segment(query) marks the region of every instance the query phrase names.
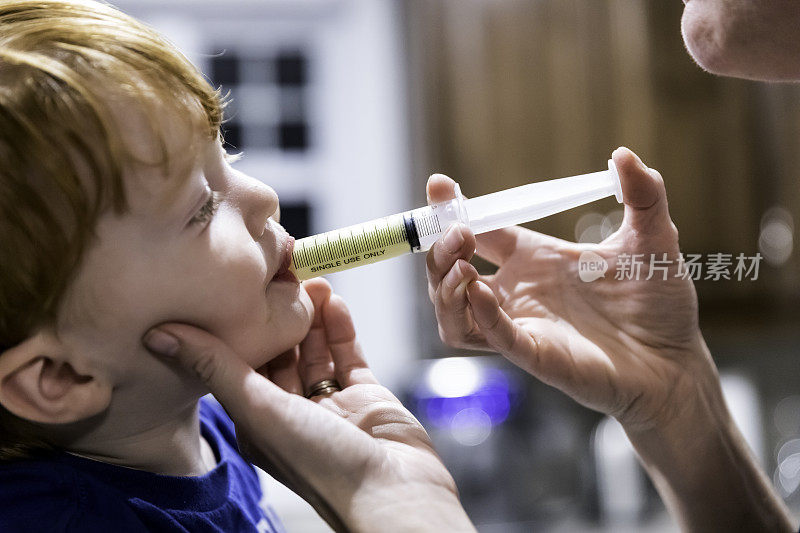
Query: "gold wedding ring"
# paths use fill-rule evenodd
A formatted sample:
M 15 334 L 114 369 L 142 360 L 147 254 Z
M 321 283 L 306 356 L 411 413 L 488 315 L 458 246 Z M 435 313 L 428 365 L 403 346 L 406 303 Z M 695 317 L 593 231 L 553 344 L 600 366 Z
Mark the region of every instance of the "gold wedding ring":
M 305 398 L 311 398 L 318 395 L 327 395 L 342 390 L 338 382 L 334 379 L 326 379 L 313 384 L 310 388 Z

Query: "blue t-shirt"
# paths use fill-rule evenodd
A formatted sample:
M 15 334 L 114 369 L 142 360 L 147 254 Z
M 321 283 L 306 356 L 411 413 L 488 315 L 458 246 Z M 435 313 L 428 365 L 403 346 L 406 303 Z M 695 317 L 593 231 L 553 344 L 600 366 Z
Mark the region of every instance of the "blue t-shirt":
M 131 532 L 154 531 L 207 532 L 213 531 L 236 532 L 285 532 L 284 528 L 270 506 L 264 501 L 256 470 L 239 455 L 232 422 L 216 400 L 203 398 L 200 403 L 201 432 L 215 453 L 218 464 L 213 470 L 202 476 L 190 477 L 169 476 L 117 466 L 64 453 L 46 457 L 0 465 L 0 532 Z

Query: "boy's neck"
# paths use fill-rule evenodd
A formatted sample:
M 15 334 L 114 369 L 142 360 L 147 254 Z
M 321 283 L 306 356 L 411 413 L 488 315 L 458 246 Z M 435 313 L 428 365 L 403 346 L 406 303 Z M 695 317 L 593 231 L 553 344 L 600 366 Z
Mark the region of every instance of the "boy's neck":
M 205 474 L 216 466 L 217 461 L 212 448 L 200 432 L 199 411 L 197 403 L 181 415 L 165 421 L 147 430 L 128 435 L 112 437 L 101 437 L 96 434 L 86 439 L 79 439 L 65 448 L 69 453 L 90 459 L 112 464 L 166 475 L 181 476 L 196 476 Z

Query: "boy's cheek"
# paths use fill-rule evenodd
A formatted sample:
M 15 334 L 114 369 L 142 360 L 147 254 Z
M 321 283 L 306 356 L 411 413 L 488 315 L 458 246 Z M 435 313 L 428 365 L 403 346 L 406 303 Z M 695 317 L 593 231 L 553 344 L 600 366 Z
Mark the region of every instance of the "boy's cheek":
M 293 298 L 274 303 L 267 315 L 261 315 L 262 320 L 243 320 L 231 325 L 224 335 L 227 339 L 226 343 L 232 348 L 252 366 L 258 368 L 287 350 L 299 344 L 307 336 L 313 317 L 313 304 L 305 291 L 301 287 L 298 294 Z M 247 318 L 257 318 L 258 314 L 254 313 Z

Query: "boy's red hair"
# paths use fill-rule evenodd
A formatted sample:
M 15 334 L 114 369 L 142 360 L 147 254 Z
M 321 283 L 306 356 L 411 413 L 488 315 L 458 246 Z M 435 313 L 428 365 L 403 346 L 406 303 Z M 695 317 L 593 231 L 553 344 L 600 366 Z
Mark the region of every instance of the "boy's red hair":
M 4 0 L 0 5 L 0 354 L 29 337 L 37 328 L 54 324 L 62 298 L 90 242 L 99 215 L 110 209 L 120 214 L 127 209 L 121 169 L 132 156 L 122 142 L 110 110 L 114 97 L 131 98 L 142 104 L 141 108 L 153 110 L 156 104 L 172 103 L 179 115 L 190 118 L 205 128 L 210 139 L 218 138 L 224 103 L 218 89 L 214 90 L 200 72 L 171 44 L 152 29 L 104 3 L 87 0 Z M 31 437 L 31 425 L 0 407 L 0 461 L 23 457 L 48 445 Z M 162 158 L 153 164 L 170 166 L 162 139 Z

